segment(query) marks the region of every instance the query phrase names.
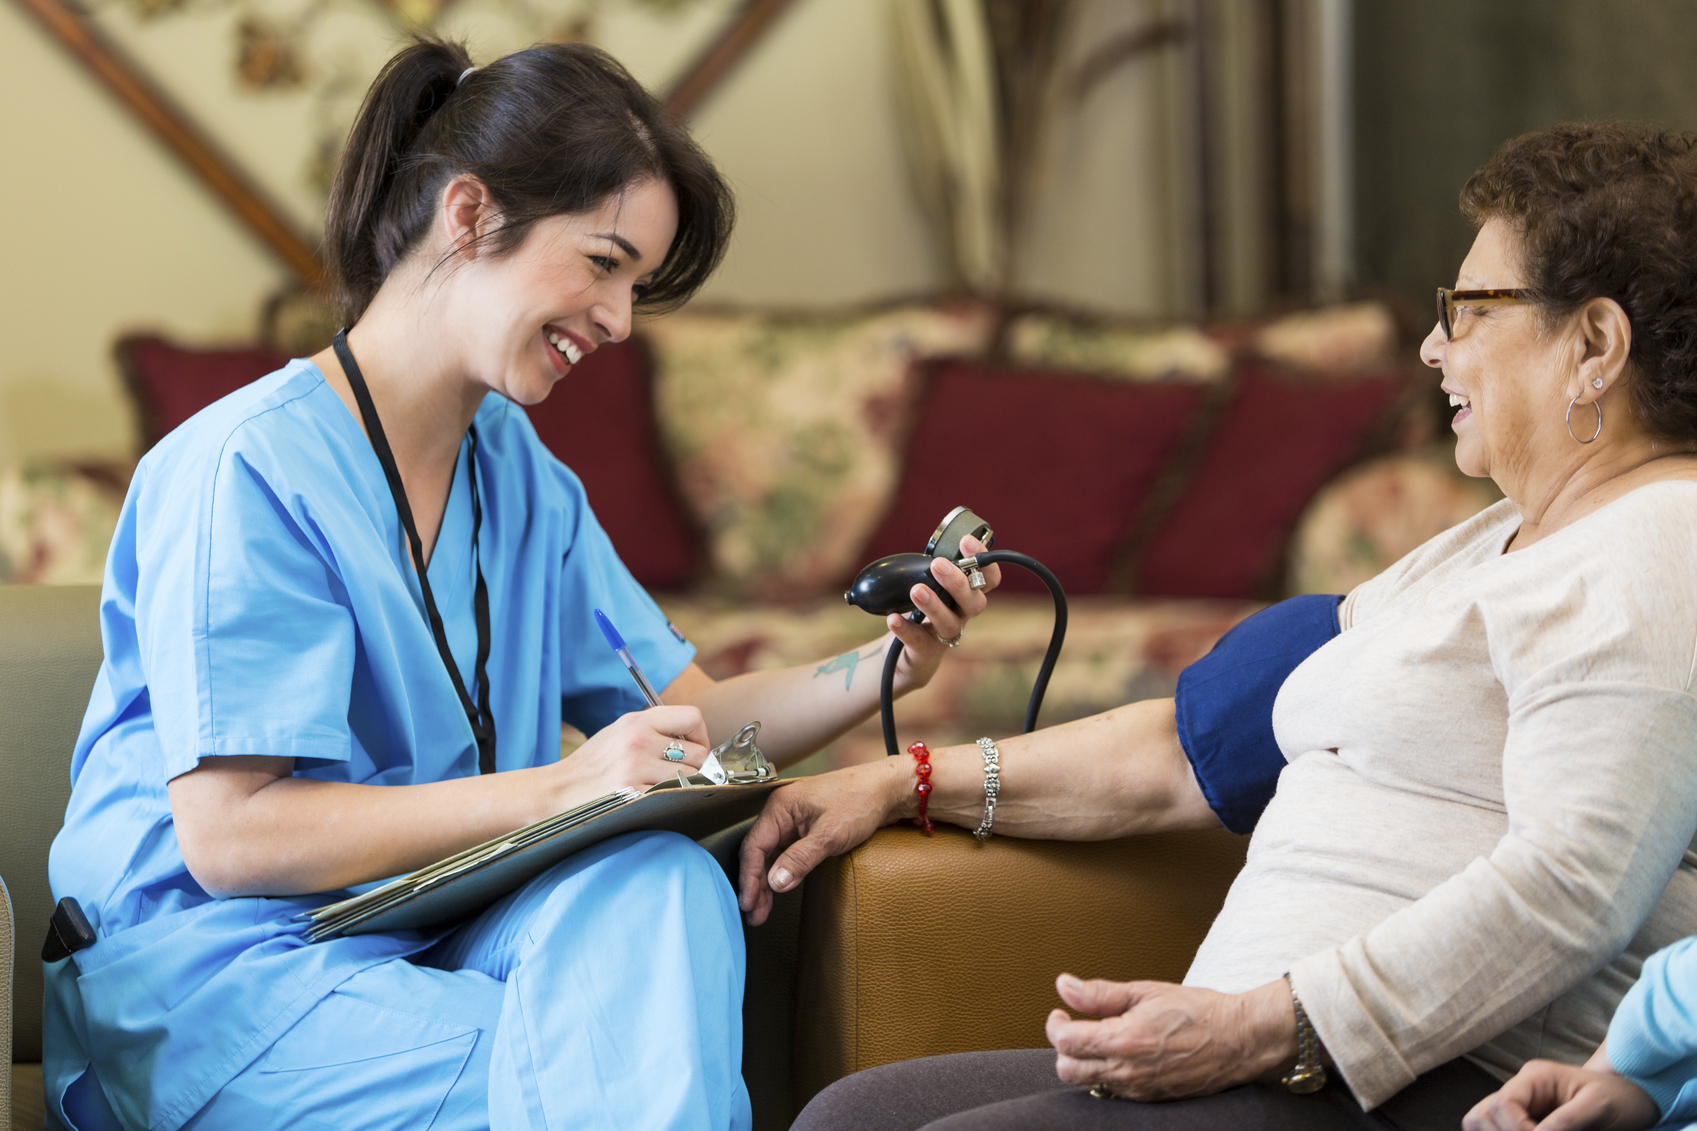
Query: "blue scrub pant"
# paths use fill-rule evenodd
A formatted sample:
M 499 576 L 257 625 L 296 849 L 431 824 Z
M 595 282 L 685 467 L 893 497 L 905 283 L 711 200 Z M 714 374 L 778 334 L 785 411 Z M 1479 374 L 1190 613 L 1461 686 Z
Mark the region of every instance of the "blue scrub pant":
M 673 833 L 644 833 L 615 838 L 571 857 L 510 895 L 421 954 L 376 965 L 344 981 L 183 1126 L 192 1129 L 335 1131 L 519 1131 L 653 1128 L 724 1131 L 751 1127 L 750 1101 L 740 1073 L 744 950 L 735 900 L 721 868 L 694 843 Z

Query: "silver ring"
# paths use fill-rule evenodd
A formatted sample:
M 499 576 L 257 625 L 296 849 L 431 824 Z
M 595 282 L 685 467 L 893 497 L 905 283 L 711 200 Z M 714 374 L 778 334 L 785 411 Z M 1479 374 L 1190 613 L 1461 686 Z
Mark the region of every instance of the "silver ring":
M 666 760 L 672 762 L 680 762 L 684 760 L 685 754 L 684 748 L 678 740 L 674 739 L 662 752 L 662 757 Z
M 940 641 L 945 644 L 948 648 L 952 649 L 960 645 L 964 636 L 964 625 L 958 633 L 951 638 L 945 638 L 939 637 Z

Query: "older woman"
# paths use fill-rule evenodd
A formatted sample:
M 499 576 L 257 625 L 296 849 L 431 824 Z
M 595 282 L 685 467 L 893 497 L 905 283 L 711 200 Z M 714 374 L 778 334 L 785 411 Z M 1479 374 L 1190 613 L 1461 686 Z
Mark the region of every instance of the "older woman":
M 1064 1003 L 1099 1020 L 1049 1015 L 1050 1050 L 974 1054 L 888 1066 L 841 1081 L 813 1101 L 797 1128 L 1023 1128 L 1448 1127 L 1530 1057 L 1583 1062 L 1648 954 L 1697 928 L 1697 700 L 1692 697 L 1697 631 L 1697 138 L 1617 124 L 1562 126 L 1512 140 L 1465 185 L 1461 205 L 1479 233 L 1420 353 L 1452 400 L 1459 467 L 1497 482 L 1507 499 L 1425 545 L 1348 596 L 1338 610 L 1341 631 L 1295 668 L 1278 693 L 1271 721 L 1286 764 L 1251 840 L 1247 862 L 1183 984 L 1058 981 Z M 1182 698 L 1144 703 L 1002 743 L 997 834 L 1083 840 L 1214 824 L 1208 775 L 1181 739 Z M 915 810 L 915 765 L 893 759 L 798 783 L 776 793 L 744 846 L 742 906 L 755 918 L 821 860 Z M 929 814 L 974 829 L 985 819 L 985 754 L 975 745 L 933 754 Z

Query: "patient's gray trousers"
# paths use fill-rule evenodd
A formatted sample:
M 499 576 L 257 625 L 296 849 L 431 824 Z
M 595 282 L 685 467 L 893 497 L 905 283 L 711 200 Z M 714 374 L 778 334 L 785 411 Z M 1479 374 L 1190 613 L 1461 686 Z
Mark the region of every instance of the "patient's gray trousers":
M 1202 1131 L 1454 1131 L 1470 1107 L 1499 1087 L 1496 1078 L 1460 1058 L 1432 1069 L 1371 1113 L 1362 1111 L 1345 1086 L 1335 1079 L 1314 1095 L 1294 1095 L 1277 1084 L 1250 1084 L 1207 1097 L 1159 1103 L 1093 1098 L 1086 1089 L 1062 1083 L 1056 1075 L 1053 1050 L 1016 1050 L 923 1058 L 871 1069 L 840 1080 L 814 1098 L 794 1124 L 792 1131 Z

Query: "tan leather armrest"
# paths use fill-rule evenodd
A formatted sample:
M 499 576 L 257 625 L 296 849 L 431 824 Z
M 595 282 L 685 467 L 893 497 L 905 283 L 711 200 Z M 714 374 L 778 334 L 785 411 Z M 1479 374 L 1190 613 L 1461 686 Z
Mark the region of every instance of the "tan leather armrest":
M 804 892 L 797 1010 L 796 1099 L 798 1108 L 826 1085 L 849 1073 L 902 1059 L 964 1051 L 1047 1047 L 1043 1026 L 1048 1010 L 1060 1004 L 1052 983 L 1062 970 L 1087 978 L 1180 980 L 1243 862 L 1247 839 L 1219 831 L 1172 833 L 1090 844 L 995 837 L 981 846 L 964 830 L 940 826 L 932 839 L 909 827 L 884 828 L 852 854 L 826 862 L 807 879 Z
M 0 877 L 0 1066 L 4 1067 L 0 1075 L 0 1131 L 7 1131 L 11 1124 L 12 997 L 12 974 L 14 958 L 14 932 L 10 899 L 4 880 Z

